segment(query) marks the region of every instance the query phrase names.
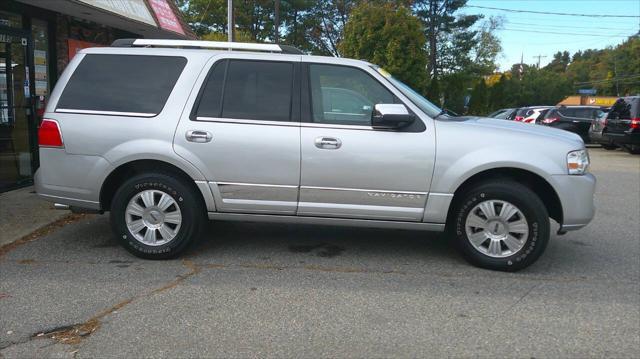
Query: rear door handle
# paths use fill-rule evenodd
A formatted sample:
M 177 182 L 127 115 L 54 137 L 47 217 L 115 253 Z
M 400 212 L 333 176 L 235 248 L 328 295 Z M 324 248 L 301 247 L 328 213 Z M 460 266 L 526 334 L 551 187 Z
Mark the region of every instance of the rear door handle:
M 315 145 L 317 148 L 324 149 L 337 149 L 341 147 L 341 142 L 339 139 L 330 137 L 319 137 L 315 139 Z
M 210 142 L 212 139 L 212 135 L 211 133 L 207 131 L 194 130 L 190 130 L 188 131 L 187 131 L 185 136 L 187 141 L 192 142 L 199 143 L 203 143 Z

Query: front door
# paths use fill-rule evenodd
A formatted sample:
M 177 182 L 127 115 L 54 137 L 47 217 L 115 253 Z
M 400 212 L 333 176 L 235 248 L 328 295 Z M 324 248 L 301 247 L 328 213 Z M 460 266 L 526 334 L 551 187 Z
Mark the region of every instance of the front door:
M 300 139 L 298 75 L 300 56 L 275 55 L 271 62 L 262 56 L 253 58 L 249 54 L 238 58 L 231 55 L 216 60 L 203 84 L 191 114 L 185 114 L 179 125 L 175 138 L 175 151 L 197 165 L 205 175 L 213 192 L 217 212 L 295 214 L 297 206 L 300 170 Z
M 30 77 L 31 62 L 29 49 L 30 38 L 28 34 L 18 30 L 8 29 L 0 29 L 0 192 L 15 187 L 30 183 L 32 181 L 33 165 L 35 123 L 31 97 L 33 89 Z
M 308 65 L 308 74 L 311 97 L 311 123 L 303 123 L 301 130 L 301 153 L 302 157 L 300 199 L 298 209 L 298 215 L 409 221 L 422 221 L 434 163 L 435 146 L 433 128 L 426 128 L 419 118 L 412 128 L 394 131 L 374 130 L 371 126 L 371 116 L 374 105 L 401 102 L 370 73 L 359 68 L 335 65 L 313 63 Z

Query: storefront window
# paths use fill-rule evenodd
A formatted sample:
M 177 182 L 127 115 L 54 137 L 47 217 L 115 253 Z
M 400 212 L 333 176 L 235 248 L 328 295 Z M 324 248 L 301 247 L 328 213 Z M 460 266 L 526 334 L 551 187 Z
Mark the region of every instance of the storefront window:
M 22 26 L 22 16 L 19 14 L 2 11 L 0 11 L 0 26 L 12 27 L 17 28 L 21 28 Z
M 38 113 L 43 109 L 49 94 L 49 55 L 48 51 L 49 47 L 47 27 L 47 22 L 33 18 L 32 23 L 33 49 L 34 48 L 35 81 L 36 109 Z

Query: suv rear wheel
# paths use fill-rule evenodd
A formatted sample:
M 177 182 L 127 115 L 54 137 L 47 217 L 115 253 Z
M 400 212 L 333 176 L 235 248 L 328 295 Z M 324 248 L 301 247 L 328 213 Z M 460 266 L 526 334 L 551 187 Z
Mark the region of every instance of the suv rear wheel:
M 154 173 L 135 176 L 123 183 L 115 193 L 111 206 L 111 223 L 113 231 L 122 245 L 130 252 L 139 257 L 147 259 L 163 259 L 175 257 L 185 250 L 189 245 L 197 239 L 206 223 L 206 211 L 195 192 L 176 178 L 167 174 Z
M 529 188 L 514 181 L 507 180 L 500 182 L 490 182 L 477 185 L 464 192 L 455 204 L 452 233 L 454 242 L 462 254 L 470 263 L 483 268 L 506 271 L 517 271 L 530 265 L 544 252 L 550 236 L 549 216 L 546 208 L 538 196 Z

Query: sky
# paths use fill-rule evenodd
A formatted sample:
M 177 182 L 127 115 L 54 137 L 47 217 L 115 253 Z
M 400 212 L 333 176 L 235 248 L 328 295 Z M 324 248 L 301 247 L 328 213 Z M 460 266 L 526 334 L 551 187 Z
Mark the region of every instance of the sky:
M 496 32 L 502 43 L 503 50 L 497 61 L 501 71 L 510 69 L 512 64 L 519 63 L 522 55 L 525 64 L 537 64 L 539 55 L 547 57 L 540 58 L 541 67 L 547 64 L 558 51 L 568 51 L 572 54 L 580 50 L 599 49 L 619 44 L 631 35 L 636 34 L 640 31 L 640 0 L 469 0 L 463 12 L 467 14 L 482 14 L 487 18 L 491 16 L 503 16 L 503 27 Z M 478 6 L 529 11 L 583 14 L 636 16 L 633 18 L 564 16 L 545 14 L 523 13 L 477 8 L 472 6 Z

